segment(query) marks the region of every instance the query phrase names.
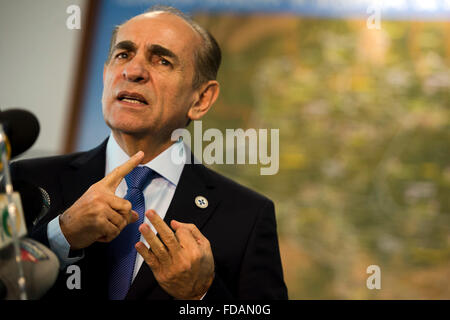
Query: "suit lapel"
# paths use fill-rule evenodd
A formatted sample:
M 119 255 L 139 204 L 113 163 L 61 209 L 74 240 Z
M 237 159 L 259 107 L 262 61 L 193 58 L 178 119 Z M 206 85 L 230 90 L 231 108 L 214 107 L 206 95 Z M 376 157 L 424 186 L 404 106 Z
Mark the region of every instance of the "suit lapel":
M 94 149 L 81 155 L 71 162 L 68 169 L 61 174 L 60 178 L 62 190 L 64 206 L 67 208 L 73 204 L 90 186 L 103 178 L 105 173 L 105 168 L 106 150 L 107 138 L 101 145 Z
M 185 223 L 194 223 L 200 231 L 208 220 L 219 202 L 219 198 L 217 194 L 213 183 L 210 178 L 206 168 L 202 165 L 186 164 L 184 168 L 174 195 L 164 219 L 169 226 L 171 220 L 175 220 Z M 128 293 L 126 299 L 138 299 L 144 297 L 148 299 L 172 299 L 158 284 L 149 266 L 144 261 Z M 198 207 L 194 201 L 197 196 L 204 196 L 208 201 L 208 206 L 203 209 Z
M 219 202 L 219 197 L 217 197 L 213 183 L 210 179 L 205 167 L 201 165 L 187 164 L 185 166 L 172 201 L 165 216 L 164 220 L 168 225 L 172 219 L 185 223 L 192 223 L 196 225 L 200 231 L 207 221 Z M 208 206 L 205 208 L 201 208 L 196 205 L 195 200 L 196 196 L 204 196 L 208 201 Z
M 92 150 L 82 154 L 70 163 L 68 168 L 60 176 L 62 191 L 63 203 L 66 208 L 70 207 L 90 186 L 103 178 L 105 173 L 105 165 L 107 138 L 101 145 Z M 78 262 L 83 273 L 82 280 L 82 289 L 89 297 L 103 298 L 107 298 L 107 288 L 106 257 L 106 248 L 107 244 L 101 243 L 93 243 L 90 247 L 85 249 L 85 258 Z

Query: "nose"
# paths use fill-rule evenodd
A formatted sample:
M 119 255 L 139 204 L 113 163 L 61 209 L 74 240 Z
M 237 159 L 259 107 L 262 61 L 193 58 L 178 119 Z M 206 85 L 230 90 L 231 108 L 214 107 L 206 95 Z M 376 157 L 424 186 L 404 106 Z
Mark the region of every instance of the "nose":
M 144 83 L 148 81 L 149 79 L 149 73 L 142 62 L 136 57 L 135 58 L 128 62 L 125 66 L 122 73 L 122 77 L 126 80 L 132 82 L 140 83 Z

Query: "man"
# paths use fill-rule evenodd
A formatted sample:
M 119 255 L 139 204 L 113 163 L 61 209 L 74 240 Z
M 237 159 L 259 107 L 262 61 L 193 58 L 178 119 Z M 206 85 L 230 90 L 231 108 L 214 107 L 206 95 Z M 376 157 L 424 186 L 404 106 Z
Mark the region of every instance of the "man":
M 273 203 L 266 198 L 198 164 L 174 163 L 172 154 L 191 155 L 183 143 L 170 140 L 172 132 L 205 115 L 219 96 L 219 83 L 215 80 L 221 57 L 220 49 L 212 36 L 177 10 L 169 8 L 157 8 L 131 19 L 116 29 L 112 37 L 110 53 L 104 67 L 103 78 L 104 87 L 102 101 L 104 118 L 112 133 L 106 141 L 91 151 L 63 156 L 17 162 L 11 166 L 14 178 L 28 179 L 47 190 L 51 199 L 51 211 L 31 230 L 31 236 L 49 246 L 60 258 L 62 269 L 56 284 L 47 294 L 46 298 L 172 299 L 287 299 L 287 292 L 282 273 Z M 69 275 L 63 271 L 70 264 L 79 265 L 81 284 L 68 286 Z

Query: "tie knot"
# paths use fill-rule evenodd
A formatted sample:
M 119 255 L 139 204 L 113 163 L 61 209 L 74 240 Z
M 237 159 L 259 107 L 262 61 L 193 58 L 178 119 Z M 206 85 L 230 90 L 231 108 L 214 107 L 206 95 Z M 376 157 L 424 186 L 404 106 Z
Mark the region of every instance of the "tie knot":
M 140 190 L 141 192 L 150 183 L 152 176 L 154 172 L 153 170 L 145 166 L 141 166 L 134 168 L 130 173 L 125 176 L 125 178 L 128 188 L 135 188 Z

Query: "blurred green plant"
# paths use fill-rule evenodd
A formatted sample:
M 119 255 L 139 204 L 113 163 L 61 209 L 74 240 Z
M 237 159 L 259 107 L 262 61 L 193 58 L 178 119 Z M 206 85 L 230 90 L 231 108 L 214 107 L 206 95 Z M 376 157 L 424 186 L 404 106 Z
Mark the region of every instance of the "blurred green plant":
M 448 23 L 384 22 L 382 30 L 367 30 L 364 21 L 312 19 L 286 16 L 199 16 L 198 20 L 216 35 L 223 50 L 223 64 L 220 74 L 221 96 L 213 111 L 204 120 L 204 130 L 208 128 L 275 128 L 280 128 L 280 170 L 275 176 L 260 176 L 258 166 L 244 165 L 216 165 L 215 169 L 265 194 L 275 201 L 284 269 L 291 299 L 383 299 L 450 298 L 450 28 Z M 382 275 L 382 290 L 366 289 L 366 267 L 372 264 L 380 265 Z

